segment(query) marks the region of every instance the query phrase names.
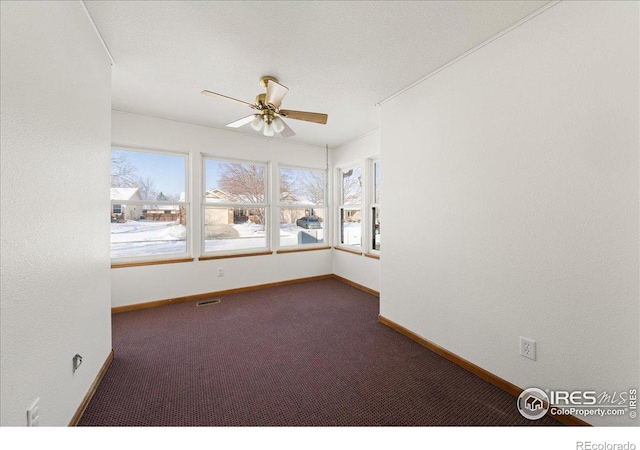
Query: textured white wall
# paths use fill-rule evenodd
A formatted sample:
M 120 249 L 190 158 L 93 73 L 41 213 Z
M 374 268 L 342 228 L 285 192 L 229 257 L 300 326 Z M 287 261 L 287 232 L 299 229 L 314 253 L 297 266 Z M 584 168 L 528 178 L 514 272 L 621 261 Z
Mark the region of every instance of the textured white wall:
M 385 236 L 380 314 L 523 388 L 624 391 L 639 387 L 639 69 L 638 2 L 562 2 L 383 105 L 381 138 L 384 167 Z M 538 360 L 534 362 L 519 355 L 518 337 L 522 335 L 537 341 Z M 589 423 L 630 425 L 639 423 L 627 418 L 585 418 Z M 401 220 L 403 210 L 416 212 L 413 221 Z
M 110 67 L 107 55 L 96 36 L 79 2 L 1 2 L 1 9 L 1 202 L 2 206 L 1 227 L 2 259 L 1 272 L 1 426 L 26 426 L 26 410 L 36 398 L 40 398 L 40 425 L 63 426 L 69 423 L 111 350 L 109 250 L 109 225 L 104 219 L 109 203 L 110 85 Z M 72 371 L 72 358 L 77 352 L 83 356 L 83 363 L 74 375 Z
M 333 250 L 333 273 L 337 275 L 379 292 L 380 288 L 380 260 L 352 254 L 337 250 Z M 333 171 L 332 176 L 336 176 L 336 168 L 348 164 L 356 164 L 362 166 L 369 184 L 371 182 L 367 168 L 366 163 L 369 158 L 380 156 L 380 133 L 378 129 L 357 139 L 332 150 L 332 163 Z M 335 185 L 334 196 L 334 204 L 339 204 L 339 187 Z M 381 221 L 385 219 L 385 209 L 381 202 Z M 363 229 L 363 251 L 367 249 Z M 382 175 L 381 185 L 384 190 L 384 175 Z M 381 169 L 384 173 L 384 162 L 381 161 Z M 363 204 L 363 212 L 367 206 Z
M 331 250 L 298 253 L 235 258 L 184 263 L 112 269 L 112 307 L 143 303 L 158 300 L 321 275 L 331 274 Z M 112 120 L 112 142 L 119 145 L 184 152 L 190 152 L 193 177 L 191 181 L 192 193 L 192 223 L 199 223 L 200 217 L 201 154 L 273 163 L 274 170 L 278 162 L 289 165 L 324 169 L 326 165 L 326 150 L 319 147 L 296 144 L 277 139 L 248 136 L 235 132 L 113 111 Z M 193 237 L 194 257 L 199 256 L 200 242 L 199 227 L 194 227 Z M 217 277 L 219 267 L 224 267 L 224 277 Z

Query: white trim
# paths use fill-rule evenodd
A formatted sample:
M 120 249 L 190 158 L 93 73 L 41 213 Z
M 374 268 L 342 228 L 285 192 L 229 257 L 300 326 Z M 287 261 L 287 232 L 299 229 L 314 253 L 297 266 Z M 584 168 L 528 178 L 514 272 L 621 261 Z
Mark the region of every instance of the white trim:
M 375 133 L 380 132 L 380 127 L 377 127 L 377 128 L 353 138 L 343 142 L 338 145 L 333 147 L 332 150 L 338 150 L 342 147 L 343 147 L 352 143 Z M 379 107 L 379 104 L 374 105 Z
M 80 0 L 80 3 L 90 23 L 109 58 L 111 66 L 115 65 L 115 61 L 111 53 L 95 23 L 91 15 L 88 10 L 84 1 Z
M 331 230 L 329 217 L 328 194 L 327 190 L 328 176 L 326 169 L 320 168 L 307 167 L 276 163 L 276 174 L 274 186 L 274 191 L 277 196 L 277 203 L 274 209 L 274 223 L 279 225 L 274 227 L 273 240 L 274 238 L 273 247 L 277 250 L 284 250 L 307 249 L 317 247 L 323 247 L 328 245 Z M 297 244 L 282 246 L 280 240 L 281 236 L 280 229 L 280 214 L 283 209 L 288 210 L 294 210 L 315 209 L 324 211 L 324 217 L 322 230 L 323 232 L 322 243 Z M 281 169 L 288 169 L 321 173 L 323 176 L 323 196 L 321 204 L 305 204 L 297 203 L 285 204 L 281 203 L 280 188 L 280 173 Z
M 186 151 L 174 150 L 169 150 L 161 148 L 147 147 L 139 147 L 125 144 L 113 143 L 111 145 L 111 150 L 118 150 L 134 152 L 145 153 L 162 153 L 166 155 L 172 156 L 189 157 L 190 152 Z
M 171 151 L 160 149 L 145 148 L 126 145 L 120 145 L 116 143 L 111 143 L 111 152 L 116 151 L 147 153 L 152 155 L 156 155 L 178 157 L 185 159 L 184 170 L 184 189 L 185 201 L 135 200 L 114 200 L 110 199 L 110 205 L 117 204 L 125 205 L 174 206 L 174 205 L 186 207 L 186 233 L 185 246 L 186 252 L 176 253 L 165 253 L 157 255 L 148 255 L 111 258 L 111 264 L 146 262 L 161 261 L 193 257 L 193 229 L 191 224 L 192 218 L 192 209 L 190 199 L 191 180 L 190 177 L 190 166 L 191 156 L 189 152 Z M 111 205 L 110 213 L 113 214 Z
M 345 164 L 338 166 L 336 175 L 338 181 L 337 192 L 338 196 L 337 203 L 336 231 L 335 240 L 337 247 L 361 251 L 365 248 L 363 241 L 365 238 L 366 229 L 363 230 L 363 226 L 366 226 L 366 220 L 363 214 L 363 205 L 366 204 L 366 192 L 367 180 L 366 159 L 360 159 L 349 164 Z M 342 242 L 343 225 L 342 221 L 343 211 L 360 211 L 360 245 L 349 245 Z M 343 204 L 344 194 L 343 190 L 344 186 L 344 178 L 343 174 L 345 171 L 359 169 L 360 173 L 359 181 L 361 190 L 360 203 L 356 204 Z
M 363 216 L 363 212 L 361 206 L 344 206 L 342 205 L 338 207 L 338 228 L 337 232 L 338 234 L 336 242 L 336 246 L 340 248 L 344 248 L 353 250 L 357 250 L 362 252 L 364 248 L 363 241 L 365 238 L 363 231 L 363 227 L 366 223 Z M 359 211 L 361 219 L 360 220 L 360 245 L 352 245 L 342 243 L 341 235 L 343 231 L 341 219 L 344 211 Z
M 380 206 L 379 203 L 375 203 L 375 190 L 376 186 L 375 169 L 376 164 L 380 164 L 381 161 L 380 156 L 375 156 L 367 159 L 367 176 L 365 180 L 367 184 L 367 189 L 366 204 L 368 205 L 366 213 L 362 215 L 366 217 L 366 229 L 363 234 L 366 241 L 366 251 L 372 254 L 380 255 L 380 250 L 376 250 L 374 247 L 374 240 L 375 236 L 374 227 L 374 223 L 375 219 L 373 213 L 373 209 L 375 208 L 379 210 Z
M 264 251 L 273 251 L 273 240 L 272 236 L 273 232 L 271 225 L 273 221 L 271 215 L 273 214 L 271 206 L 270 198 L 272 190 L 271 186 L 273 177 L 272 173 L 273 167 L 271 161 L 259 161 L 238 159 L 221 157 L 211 154 L 200 152 L 201 172 L 200 211 L 201 215 L 199 223 L 200 231 L 200 256 L 205 258 L 208 256 L 238 255 L 246 253 L 252 253 Z M 265 246 L 259 247 L 252 247 L 240 249 L 225 249 L 209 251 L 206 250 L 205 223 L 207 208 L 240 209 L 264 209 Z M 206 202 L 207 182 L 207 160 L 218 162 L 222 162 L 234 164 L 249 165 L 263 167 L 264 171 L 264 202 L 258 203 Z
M 181 202 L 179 201 L 167 201 L 145 200 L 124 200 L 120 199 L 118 200 L 111 200 L 111 204 L 118 204 L 131 205 L 129 204 L 138 205 L 153 205 L 164 206 L 162 205 L 171 206 L 177 205 L 180 206 L 185 205 L 189 205 L 188 201 Z
M 311 147 L 316 149 L 320 148 L 325 149 L 325 146 L 298 141 L 292 141 L 291 138 L 271 137 L 266 137 L 262 134 L 256 135 L 243 131 L 242 127 L 240 128 L 231 128 L 214 126 L 201 123 L 191 122 L 163 117 L 134 113 L 111 108 L 113 109 L 111 111 L 120 114 L 130 115 L 160 120 L 164 120 L 187 125 L 204 127 L 207 128 L 239 134 L 247 137 L 270 141 L 278 141 L 287 144 L 297 145 Z

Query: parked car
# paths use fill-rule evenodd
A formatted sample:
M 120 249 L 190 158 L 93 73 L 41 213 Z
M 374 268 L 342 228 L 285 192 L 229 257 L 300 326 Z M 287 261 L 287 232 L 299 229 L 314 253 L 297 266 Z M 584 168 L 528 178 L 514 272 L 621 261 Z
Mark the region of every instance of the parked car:
M 296 225 L 303 228 L 310 229 L 321 229 L 322 227 L 319 219 L 315 216 L 308 216 L 299 219 L 296 221 Z

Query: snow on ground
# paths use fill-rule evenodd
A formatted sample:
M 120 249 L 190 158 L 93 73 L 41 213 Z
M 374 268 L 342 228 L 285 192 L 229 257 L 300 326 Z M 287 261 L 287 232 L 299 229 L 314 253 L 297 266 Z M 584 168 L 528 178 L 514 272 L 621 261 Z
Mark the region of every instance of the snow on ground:
M 123 223 L 111 223 L 111 243 L 172 240 L 186 240 L 186 227 L 174 222 L 146 221 L 130 221 Z
M 111 223 L 111 258 L 147 256 L 180 253 L 186 253 L 186 227 L 175 222 L 129 221 L 125 223 Z
M 343 225 L 343 243 L 346 245 L 351 245 L 360 246 L 362 238 L 361 222 L 344 222 Z
M 111 223 L 111 258 L 137 257 L 170 254 L 186 253 L 186 227 L 175 222 L 129 221 L 125 223 Z M 240 237 L 237 238 L 210 240 L 205 240 L 205 251 L 209 252 L 225 250 L 239 250 L 253 248 L 266 248 L 267 244 L 265 232 L 259 224 L 248 223 L 232 225 Z M 322 240 L 324 230 L 306 230 L 293 224 L 283 224 L 280 228 L 280 247 L 298 245 L 300 232 L 305 232 Z

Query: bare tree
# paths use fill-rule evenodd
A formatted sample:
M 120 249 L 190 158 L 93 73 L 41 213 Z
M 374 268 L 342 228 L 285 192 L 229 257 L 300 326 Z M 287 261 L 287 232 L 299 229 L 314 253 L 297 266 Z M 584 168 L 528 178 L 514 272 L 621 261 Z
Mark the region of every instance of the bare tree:
M 220 167 L 220 171 L 219 188 L 237 198 L 240 203 L 265 203 L 265 172 L 263 167 L 249 164 L 231 163 L 223 163 Z
M 283 169 L 280 172 L 279 178 L 280 200 L 286 202 L 291 196 L 294 192 L 294 182 L 295 180 L 291 170 Z
M 224 163 L 220 165 L 219 188 L 229 194 L 239 203 L 255 204 L 260 203 L 265 203 L 265 169 L 261 166 L 248 164 L 234 163 Z M 251 212 L 257 216 L 260 224 L 264 227 L 265 221 L 265 213 L 264 208 L 257 208 Z M 251 206 L 247 204 L 247 209 Z
M 280 186 L 281 200 L 285 202 L 289 202 L 293 203 L 303 201 L 310 201 L 317 205 L 322 205 L 324 202 L 324 172 L 318 171 L 298 169 L 282 169 L 280 172 Z
M 128 160 L 125 153 L 118 151 L 111 151 L 111 187 L 132 187 L 136 184 L 137 178 L 137 170 Z
M 280 201 L 284 203 L 291 200 L 294 180 L 293 176 L 290 170 L 283 169 L 285 170 L 280 170 L 279 183 L 280 197 Z M 292 223 L 298 215 L 297 209 L 290 209 L 280 208 L 280 224 Z
M 305 171 L 302 179 L 300 182 L 303 189 L 303 194 L 305 198 L 320 206 L 324 204 L 324 191 L 325 187 L 324 178 L 324 172 L 314 171 Z
M 358 169 L 353 169 L 343 173 L 342 179 L 343 187 L 342 192 L 343 198 L 342 200 L 344 205 L 354 205 L 361 204 L 362 200 L 362 179 L 361 169 L 357 168 Z
M 301 214 L 300 209 L 305 208 L 305 214 L 315 214 L 314 208 L 323 206 L 325 201 L 324 196 L 324 172 L 321 171 L 289 168 L 280 169 L 280 199 L 283 204 L 291 204 L 292 208 L 281 208 L 281 223 L 292 223 Z
M 167 202 L 168 201 L 179 202 L 181 197 L 181 194 L 175 193 L 171 194 L 164 194 L 164 196 Z
M 144 178 L 138 177 L 135 183 L 139 191 L 142 200 L 151 200 L 156 199 L 157 195 L 157 191 L 155 189 L 154 181 L 147 177 Z

